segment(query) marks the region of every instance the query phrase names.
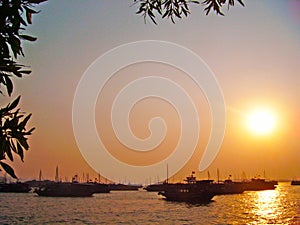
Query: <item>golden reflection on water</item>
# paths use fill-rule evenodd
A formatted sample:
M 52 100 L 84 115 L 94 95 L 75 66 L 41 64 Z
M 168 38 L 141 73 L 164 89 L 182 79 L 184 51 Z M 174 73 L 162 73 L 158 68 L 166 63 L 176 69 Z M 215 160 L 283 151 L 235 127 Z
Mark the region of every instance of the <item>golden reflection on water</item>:
M 288 212 L 287 197 L 288 199 L 287 192 L 283 191 L 281 187 L 277 187 L 277 189 L 273 190 L 258 191 L 254 192 L 248 193 L 251 200 L 251 204 L 247 205 L 251 207 L 250 212 L 251 222 L 246 224 L 298 224 L 293 217 L 297 214 L 294 212 Z M 286 218 L 287 215 L 290 215 L 290 218 Z
M 281 212 L 277 211 L 280 209 L 280 200 L 278 199 L 278 195 L 279 193 L 275 190 L 267 190 L 265 191 L 260 191 L 256 192 L 254 208 L 253 209 L 253 213 L 254 213 L 262 219 L 268 221 L 272 220 L 276 220 L 276 218 L 280 216 Z

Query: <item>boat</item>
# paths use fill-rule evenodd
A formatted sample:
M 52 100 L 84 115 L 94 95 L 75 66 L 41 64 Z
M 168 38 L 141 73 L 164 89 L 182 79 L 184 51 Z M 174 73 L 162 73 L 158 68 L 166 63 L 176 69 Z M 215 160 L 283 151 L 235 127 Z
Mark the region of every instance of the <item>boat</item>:
M 111 190 L 109 185 L 107 184 L 102 183 L 98 183 L 94 182 L 95 183 L 86 183 L 88 184 L 92 184 L 94 187 L 94 193 L 109 193 L 110 191 Z
M 164 191 L 166 187 L 167 188 L 168 187 L 168 183 L 167 182 L 163 182 L 163 183 L 152 184 L 148 185 L 145 187 L 143 189 L 149 192 L 157 192 Z
M 300 180 L 292 180 L 291 183 L 291 185 L 300 185 Z
M 163 196 L 168 200 L 171 201 L 176 201 L 187 202 L 196 203 L 209 202 L 215 195 L 215 193 L 209 190 L 211 189 L 207 188 L 206 189 L 206 185 L 205 185 L 197 183 L 193 184 L 184 184 L 172 185 L 168 187 L 168 188 L 161 192 L 158 193 Z
M 240 182 L 235 182 L 230 179 L 226 179 L 225 181 L 216 183 L 213 183 L 210 188 L 211 188 L 211 192 L 212 191 L 217 195 L 221 195 L 236 194 L 240 194 L 244 192 L 245 190 L 245 188 L 244 183 Z
M 95 193 L 99 193 L 98 190 L 99 192 L 98 186 L 92 183 L 88 183 L 68 182 L 53 182 L 46 184 L 42 185 L 34 190 L 34 192 L 40 196 L 51 197 L 90 197 Z
M 211 201 L 212 199 L 216 194 L 212 191 L 211 186 L 213 180 L 196 180 L 196 177 L 193 176 L 193 172 L 192 175 L 187 177 L 185 181 L 185 183 L 176 183 L 166 184 L 163 191 L 161 191 L 157 194 L 164 196 L 166 200 L 173 201 L 185 202 L 194 203 L 206 203 Z
M 249 181 L 246 181 L 242 182 L 244 186 L 244 190 L 247 191 L 252 191 L 269 190 L 274 190 L 278 184 L 278 182 L 276 181 L 266 181 L 265 179 L 259 178 L 253 178 Z
M 108 184 L 108 186 L 109 190 L 114 191 L 136 191 L 143 186 L 140 185 L 128 184 L 129 185 L 118 183 L 119 184 L 114 184 L 115 183 L 111 184 Z
M 12 183 L 0 183 L 0 192 L 5 192 L 22 193 L 28 193 L 31 189 L 29 185 L 25 183 L 19 182 L 16 182 Z

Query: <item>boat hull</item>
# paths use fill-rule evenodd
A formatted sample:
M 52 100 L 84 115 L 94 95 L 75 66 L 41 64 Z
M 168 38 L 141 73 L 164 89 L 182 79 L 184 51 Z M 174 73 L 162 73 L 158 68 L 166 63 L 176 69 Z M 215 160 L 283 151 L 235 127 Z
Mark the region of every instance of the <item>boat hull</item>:
M 45 185 L 38 188 L 34 191 L 40 196 L 49 197 L 90 197 L 96 192 L 95 188 L 93 184 L 70 183 L 53 183 L 51 184 Z
M 215 195 L 215 193 L 211 191 L 208 187 L 200 185 L 200 186 L 196 184 L 175 184 L 167 187 L 166 186 L 164 191 L 157 193 L 160 195 L 164 196 L 166 200 L 173 201 L 185 202 L 198 203 L 210 202 Z
M 244 190 L 247 191 L 252 191 L 269 190 L 273 190 L 277 187 L 275 186 L 279 183 L 276 181 L 266 181 L 263 179 L 252 179 L 252 180 L 248 182 L 244 182 Z
M 28 184 L 23 183 L 19 182 L 15 183 L 4 183 L 0 184 L 0 192 L 4 192 L 21 193 L 28 193 L 31 189 Z
M 291 185 L 300 185 L 300 180 L 292 180 L 291 183 Z
M 240 194 L 244 192 L 245 188 L 243 183 L 237 182 L 232 182 L 230 183 L 213 183 L 211 186 L 211 191 L 215 193 L 217 195 L 221 195 L 236 194 Z

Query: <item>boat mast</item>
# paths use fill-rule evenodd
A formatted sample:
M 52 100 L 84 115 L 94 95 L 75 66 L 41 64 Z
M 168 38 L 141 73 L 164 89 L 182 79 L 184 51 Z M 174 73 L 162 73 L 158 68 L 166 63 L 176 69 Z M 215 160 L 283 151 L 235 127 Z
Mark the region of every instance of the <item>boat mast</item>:
M 59 182 L 58 168 L 58 165 L 56 168 L 55 178 L 55 182 Z
M 167 184 L 169 179 L 168 170 L 168 163 L 167 166 L 167 177 L 166 182 Z
M 220 179 L 219 168 L 217 168 L 217 175 L 218 183 L 221 181 L 218 179 Z
M 42 171 L 40 169 L 39 174 L 39 182 L 43 181 L 42 180 Z

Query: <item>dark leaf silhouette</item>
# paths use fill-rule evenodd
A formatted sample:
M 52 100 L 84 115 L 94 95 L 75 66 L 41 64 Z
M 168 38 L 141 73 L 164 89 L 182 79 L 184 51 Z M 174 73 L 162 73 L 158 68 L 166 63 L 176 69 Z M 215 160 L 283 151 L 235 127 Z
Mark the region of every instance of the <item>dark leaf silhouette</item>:
M 36 41 L 37 38 L 23 33 L 27 25 L 32 23 L 32 15 L 39 12 L 33 9 L 35 5 L 45 2 L 47 0 L 0 0 L 0 92 L 3 96 L 6 93 L 11 97 L 13 90 L 13 78 L 16 77 L 20 78 L 24 75 L 28 75 L 32 72 L 27 67 L 16 62 L 17 58 L 20 56 L 24 56 L 22 45 L 22 41 Z M 14 159 L 14 154 L 19 155 L 21 160 L 24 161 L 24 151 L 28 150 L 29 146 L 27 140 L 27 136 L 31 135 L 34 129 L 33 127 L 28 131 L 26 127 L 28 122 L 31 118 L 31 114 L 27 115 L 19 110 L 17 107 L 20 101 L 20 95 L 11 103 L 0 109 L 0 165 L 8 174 L 14 178 L 16 178 L 13 168 L 2 161 L 6 159 L 13 161 Z M 5 93 L 2 88 L 6 89 Z
M 136 13 L 142 15 L 145 21 L 147 17 L 150 18 L 153 23 L 157 24 L 156 19 L 156 15 L 160 15 L 162 19 L 166 18 L 170 19 L 174 24 L 176 18 L 181 19 L 182 17 L 186 17 L 191 13 L 189 8 L 190 4 L 200 4 L 200 1 L 194 0 L 133 0 L 134 4 L 139 4 L 138 9 Z M 224 14 L 221 10 L 223 5 L 227 4 L 229 10 L 229 6 L 234 6 L 235 1 L 239 2 L 243 7 L 244 5 L 243 0 L 204 0 L 201 4 L 204 8 L 205 14 L 208 15 L 212 10 L 218 15 L 224 16 Z
M 11 177 L 16 178 L 17 178 L 17 177 L 14 172 L 13 168 L 7 164 L 1 161 L 0 162 L 1 167 L 5 170 L 3 171 L 7 172 Z

